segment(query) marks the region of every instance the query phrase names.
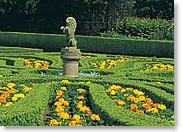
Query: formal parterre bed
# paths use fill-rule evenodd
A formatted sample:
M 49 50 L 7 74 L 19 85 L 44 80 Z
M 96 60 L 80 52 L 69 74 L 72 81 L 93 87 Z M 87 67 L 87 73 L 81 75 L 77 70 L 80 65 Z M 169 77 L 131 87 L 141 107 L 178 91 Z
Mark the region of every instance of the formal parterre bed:
M 13 50 L 12 48 L 1 48 L 3 51 L 0 57 L 0 125 L 9 126 L 85 126 L 174 126 L 174 63 L 173 59 L 169 58 L 143 57 L 115 55 L 83 53 L 79 65 L 79 72 L 81 73 L 86 72 L 87 74 L 80 74 L 78 78 L 69 78 L 61 75 L 62 70 L 61 66 L 63 63 L 58 52 L 46 53 L 40 50 L 26 49 L 18 48 L 11 54 L 7 54 L 7 52 Z M 97 73 L 96 75 L 92 73 Z

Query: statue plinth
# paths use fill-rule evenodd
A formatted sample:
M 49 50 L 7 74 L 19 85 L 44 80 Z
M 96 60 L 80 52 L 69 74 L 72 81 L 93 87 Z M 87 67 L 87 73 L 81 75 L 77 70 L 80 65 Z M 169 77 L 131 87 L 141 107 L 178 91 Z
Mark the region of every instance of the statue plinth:
M 79 62 L 81 54 L 80 49 L 78 49 L 75 47 L 68 47 L 61 49 L 61 57 L 63 60 L 64 65 L 63 68 L 63 74 L 64 76 L 73 77 L 78 77 L 78 72 Z

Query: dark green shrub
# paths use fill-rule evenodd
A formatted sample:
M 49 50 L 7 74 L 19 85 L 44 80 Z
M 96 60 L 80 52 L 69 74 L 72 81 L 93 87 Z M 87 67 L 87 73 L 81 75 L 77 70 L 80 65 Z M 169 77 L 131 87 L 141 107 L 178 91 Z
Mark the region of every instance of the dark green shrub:
M 171 21 L 160 19 L 139 18 L 136 17 L 126 17 L 122 19 L 119 19 L 117 23 L 116 22 L 116 27 L 110 31 L 105 32 L 107 33 L 102 34 L 103 36 L 112 37 L 120 37 L 122 38 L 127 37 L 141 39 L 150 39 L 163 40 L 161 39 L 169 40 L 173 40 L 174 38 L 174 23 Z

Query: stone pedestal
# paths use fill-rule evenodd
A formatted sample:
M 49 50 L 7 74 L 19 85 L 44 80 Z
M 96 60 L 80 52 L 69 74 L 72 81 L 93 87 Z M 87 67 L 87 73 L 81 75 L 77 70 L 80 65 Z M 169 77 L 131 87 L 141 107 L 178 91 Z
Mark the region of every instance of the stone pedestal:
M 64 65 L 63 68 L 63 74 L 64 76 L 73 77 L 78 77 L 78 71 L 80 56 L 81 56 L 80 49 L 78 49 L 75 47 L 65 47 L 67 48 L 63 48 L 61 51 L 61 57 L 63 60 Z

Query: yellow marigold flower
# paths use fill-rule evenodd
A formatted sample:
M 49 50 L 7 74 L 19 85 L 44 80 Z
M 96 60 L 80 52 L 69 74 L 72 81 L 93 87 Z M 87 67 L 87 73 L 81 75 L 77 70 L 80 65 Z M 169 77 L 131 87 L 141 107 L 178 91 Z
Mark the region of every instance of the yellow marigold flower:
M 116 95 L 117 92 L 113 90 L 109 93 L 112 95 Z
M 47 69 L 48 69 L 49 65 L 49 62 L 45 61 L 44 60 L 43 67 Z
M 77 121 L 70 121 L 69 124 L 69 126 L 77 126 Z
M 16 92 L 17 90 L 13 88 L 8 91 L 8 92 L 12 94 Z
M 58 122 L 56 119 L 51 119 L 49 125 L 50 126 L 58 126 L 59 123 Z
M 66 100 L 63 98 L 59 98 L 58 101 L 60 102 L 64 102 Z
M 62 104 L 62 103 L 58 101 L 53 104 L 56 106 L 61 106 Z
M 166 66 L 168 70 L 169 71 L 173 71 L 174 70 L 174 66 L 173 66 L 169 64 L 166 65 Z
M 70 83 L 69 80 L 62 80 L 61 83 L 65 84 L 69 84 Z
M 122 106 L 126 104 L 123 100 L 117 100 L 116 103 L 117 105 Z
M 82 106 L 81 108 L 80 106 L 80 111 L 82 112 L 86 112 L 87 108 L 86 106 Z
M 37 70 L 38 69 L 41 68 L 42 64 L 38 62 L 36 62 L 34 66 Z
M 65 87 L 61 87 L 60 90 L 65 91 L 68 89 Z
M 28 92 L 31 90 L 32 90 L 32 88 L 25 86 L 23 89 L 23 91 Z
M 136 89 L 132 91 L 134 92 L 133 93 L 137 96 L 140 96 L 145 94 L 143 92 Z
M 123 88 L 121 89 L 121 93 L 123 93 L 127 91 L 125 90 L 127 89 Z
M 152 110 L 150 109 L 152 108 L 148 109 L 147 108 L 146 113 L 150 113 Z
M 100 121 L 100 119 L 99 115 L 94 114 L 93 113 L 90 117 L 92 121 Z
M 75 114 L 73 117 L 74 120 L 78 123 L 79 123 L 81 119 L 80 115 Z
M 86 113 L 91 114 L 91 110 L 90 107 L 86 107 L 86 111 L 85 109 Z
M 82 100 L 84 99 L 84 96 L 78 96 L 77 99 Z
M 159 103 L 158 108 L 162 110 L 166 110 L 166 106 L 162 104 L 160 104 Z
M 7 102 L 5 106 L 12 106 L 13 104 L 13 102 Z
M 84 93 L 85 92 L 87 91 L 81 88 L 80 88 L 76 90 L 78 91 L 77 92 L 80 94 Z
M 114 90 L 119 91 L 123 88 L 119 85 L 116 85 L 114 88 Z
M 68 106 L 69 104 L 69 102 L 67 101 L 65 101 L 63 102 L 64 106 Z
M 126 100 L 129 101 L 134 101 L 135 97 L 131 95 L 127 97 Z M 125 96 L 125 95 L 124 94 L 124 96 Z
M 141 102 L 145 100 L 145 97 L 143 96 L 139 96 L 138 99 L 140 102 Z
M 79 109 L 83 107 L 83 103 L 78 103 L 77 106 L 78 110 Z
M 18 100 L 18 98 L 16 97 L 12 97 L 12 101 L 14 102 Z
M 54 110 L 58 113 L 64 112 L 64 108 L 62 106 L 59 106 Z
M 60 118 L 64 120 L 71 118 L 70 117 L 70 115 L 66 112 L 61 112 L 63 113 L 59 113 Z
M 158 113 L 158 109 L 156 108 L 151 108 L 145 111 L 148 113 Z
M 134 98 L 133 101 L 133 102 L 137 104 L 139 101 L 139 99 L 138 98 Z
M 7 86 L 8 88 L 12 88 L 16 86 L 14 83 L 8 83 Z
M 20 93 L 19 94 L 15 94 L 14 97 L 19 98 L 24 98 L 26 96 L 24 94 Z
M 156 108 L 152 108 L 152 113 L 158 113 L 158 109 Z

